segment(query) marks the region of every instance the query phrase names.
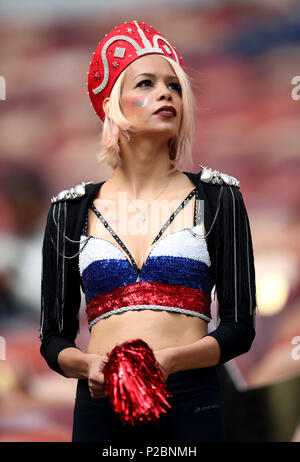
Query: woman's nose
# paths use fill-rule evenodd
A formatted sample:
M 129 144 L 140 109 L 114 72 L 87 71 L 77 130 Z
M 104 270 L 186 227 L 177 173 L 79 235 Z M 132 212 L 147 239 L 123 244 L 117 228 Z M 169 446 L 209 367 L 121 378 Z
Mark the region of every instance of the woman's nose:
M 169 93 L 161 95 L 161 98 L 160 96 L 159 100 L 166 99 L 170 101 L 172 100 L 172 95 Z
M 165 99 L 171 100 L 172 98 L 172 94 L 168 87 L 164 86 L 166 85 L 162 85 L 159 87 L 158 94 L 158 100 Z

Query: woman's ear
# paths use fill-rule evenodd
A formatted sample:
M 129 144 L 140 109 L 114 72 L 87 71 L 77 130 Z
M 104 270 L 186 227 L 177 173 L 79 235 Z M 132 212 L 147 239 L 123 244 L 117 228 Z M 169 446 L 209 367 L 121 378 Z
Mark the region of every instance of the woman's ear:
M 103 110 L 107 118 L 109 118 L 109 106 L 110 98 L 108 97 L 104 99 L 103 104 Z

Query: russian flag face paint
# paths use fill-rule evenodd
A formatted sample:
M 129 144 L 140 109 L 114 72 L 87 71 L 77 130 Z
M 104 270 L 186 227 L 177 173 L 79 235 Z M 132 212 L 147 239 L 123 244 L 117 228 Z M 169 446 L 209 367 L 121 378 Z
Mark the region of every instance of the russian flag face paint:
M 137 96 L 132 99 L 132 106 L 136 106 L 143 107 L 148 103 L 148 99 L 147 97 Z

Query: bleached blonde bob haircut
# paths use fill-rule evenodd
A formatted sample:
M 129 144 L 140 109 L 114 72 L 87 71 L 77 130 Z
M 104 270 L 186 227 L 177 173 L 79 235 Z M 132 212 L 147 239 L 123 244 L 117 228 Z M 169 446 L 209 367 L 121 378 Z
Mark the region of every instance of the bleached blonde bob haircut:
M 169 140 L 169 154 L 172 167 L 169 172 L 170 173 L 177 169 L 181 170 L 186 162 L 192 164 L 192 147 L 194 132 L 194 121 L 195 99 L 191 86 L 189 77 L 179 64 L 170 58 L 161 55 L 164 59 L 168 61 L 179 80 L 183 105 L 183 111 L 181 124 L 177 135 Z M 97 155 L 98 162 L 106 162 L 111 168 L 115 169 L 117 165 L 121 165 L 119 137 L 121 131 L 130 141 L 130 132 L 135 132 L 130 126 L 130 122 L 126 119 L 121 110 L 120 103 L 126 69 L 125 68 L 116 81 L 110 94 L 110 99 L 108 107 L 109 114 L 106 113 L 101 134 L 100 145 L 102 149 Z

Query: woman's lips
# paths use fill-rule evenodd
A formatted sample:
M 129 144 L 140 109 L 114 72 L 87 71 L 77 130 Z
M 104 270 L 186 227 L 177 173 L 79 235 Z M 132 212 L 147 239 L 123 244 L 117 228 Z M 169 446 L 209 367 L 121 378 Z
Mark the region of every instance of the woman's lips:
M 160 111 L 161 112 L 157 112 L 155 115 L 166 117 L 170 118 L 174 118 L 176 116 L 173 113 L 169 112 Z
M 167 115 L 167 116 L 171 115 L 172 117 L 176 117 L 177 113 L 177 112 L 174 106 L 170 105 L 163 105 L 158 109 L 157 110 L 154 114 L 161 114 L 165 116 Z

